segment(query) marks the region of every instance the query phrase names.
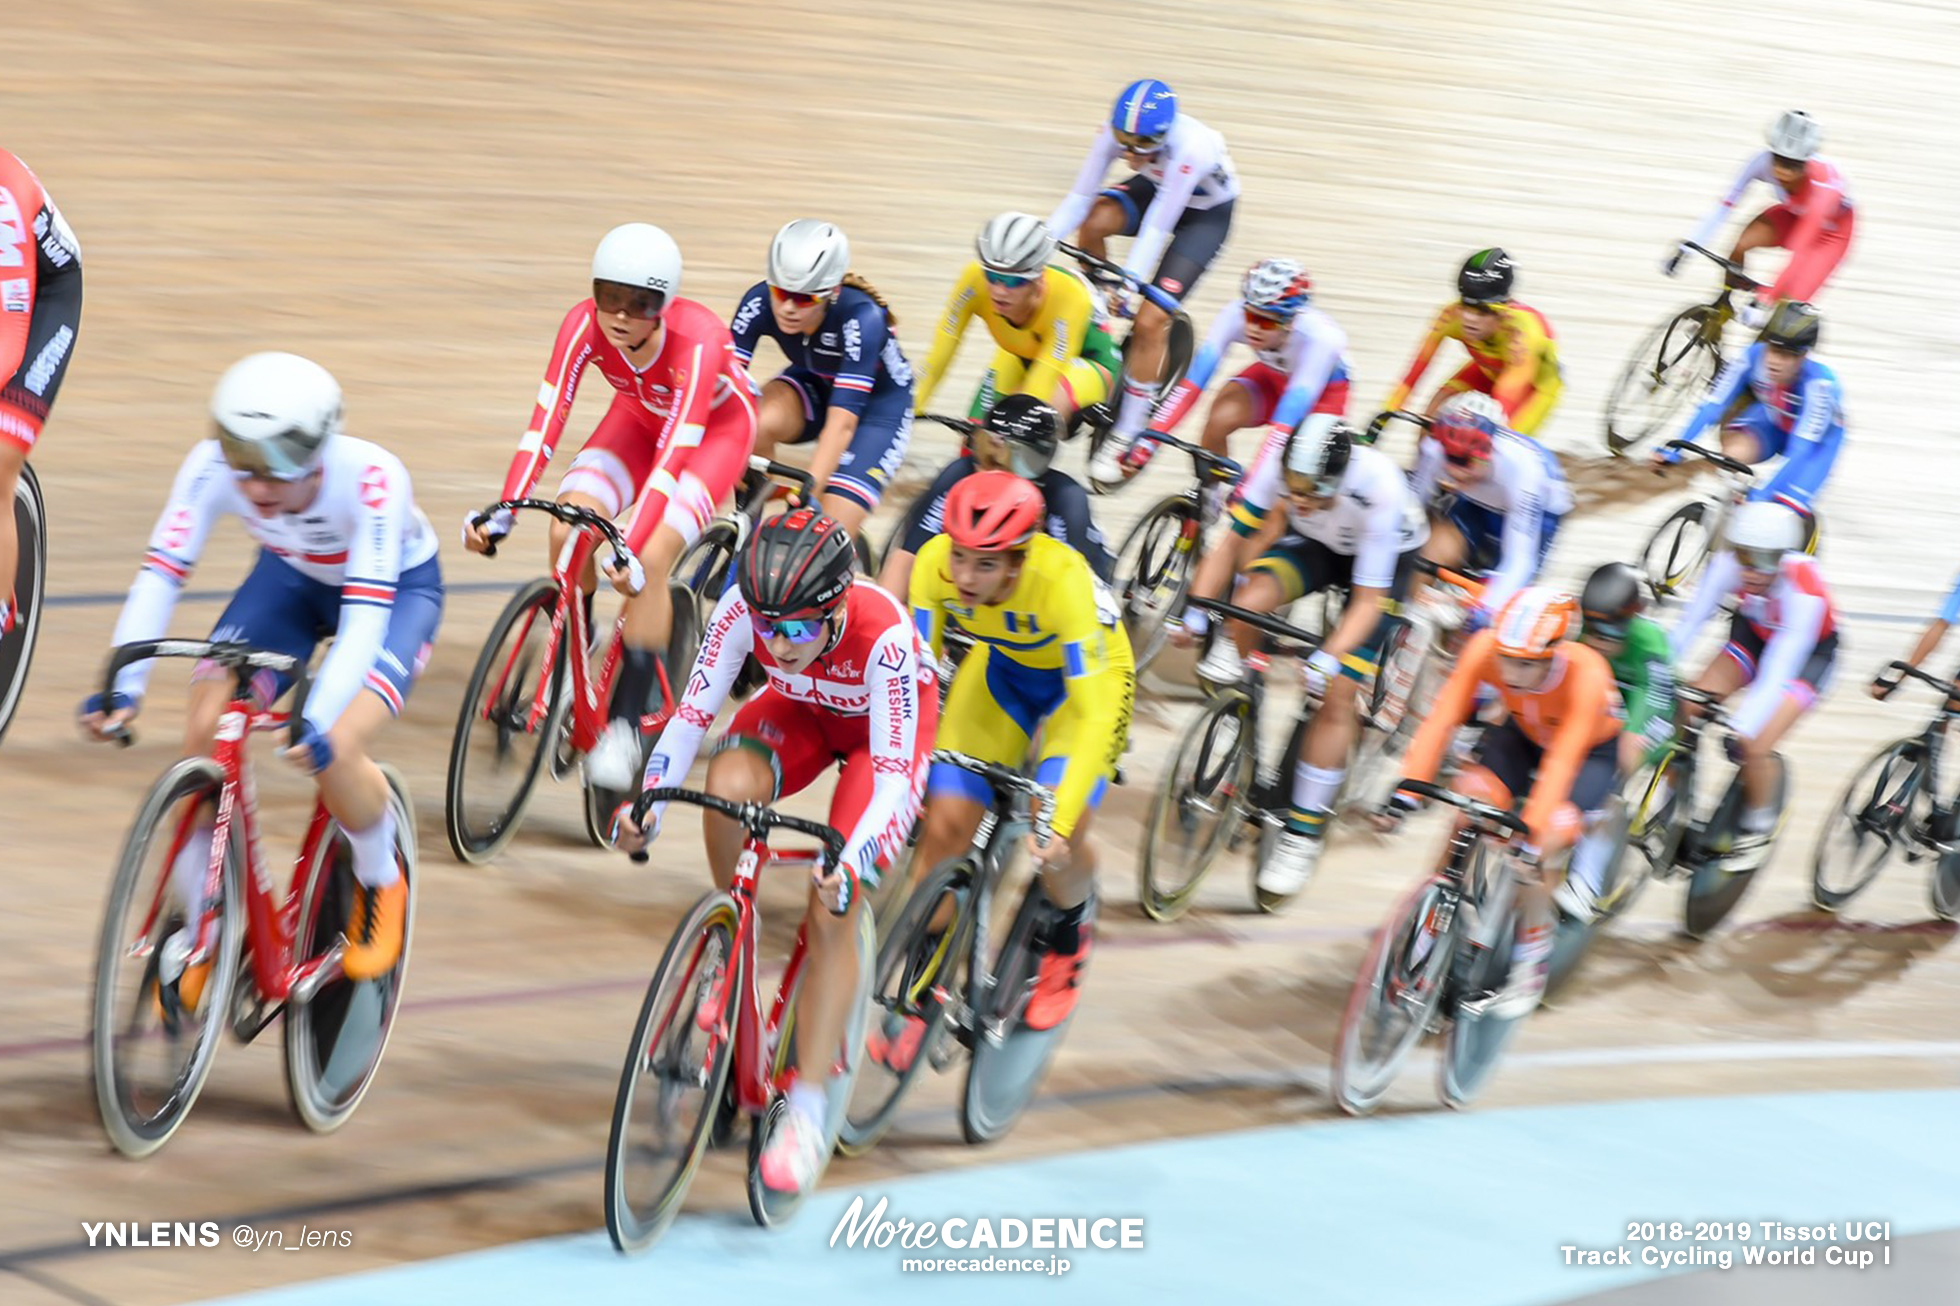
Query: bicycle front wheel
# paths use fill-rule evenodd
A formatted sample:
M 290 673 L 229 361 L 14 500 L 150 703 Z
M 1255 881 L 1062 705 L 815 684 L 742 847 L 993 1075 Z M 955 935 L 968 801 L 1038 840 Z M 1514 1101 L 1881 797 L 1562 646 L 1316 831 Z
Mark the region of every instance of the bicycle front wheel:
M 1691 583 L 1705 565 L 1720 529 L 1722 516 L 1709 501 L 1698 501 L 1678 507 L 1651 536 L 1642 553 L 1642 567 L 1648 587 L 1656 599 L 1665 599 L 1679 593 Z
M 1931 796 L 1925 788 L 1926 756 L 1918 738 L 1896 742 L 1873 755 L 1855 774 L 1826 816 L 1813 853 L 1812 900 L 1820 910 L 1835 912 L 1876 879 L 1893 850 L 1903 841 L 1910 842 L 1915 821 L 1930 816 Z
M 91 1049 L 95 1093 L 105 1131 L 117 1150 L 135 1159 L 149 1155 L 165 1144 L 185 1120 L 206 1082 L 238 981 L 245 930 L 242 857 L 236 840 L 227 840 L 218 900 L 195 908 L 184 898 L 202 893 L 206 868 L 197 867 L 194 884 L 173 884 L 175 861 L 200 824 L 213 819 L 225 779 L 221 767 L 206 757 L 180 760 L 152 786 L 131 828 L 114 881 L 99 938 L 92 1009 Z M 211 945 L 200 954 L 194 946 L 198 934 L 211 930 Z
M 1344 1008 L 1332 1069 L 1332 1091 L 1336 1104 L 1349 1115 L 1367 1115 L 1379 1105 L 1407 1058 L 1436 1020 L 1458 940 L 1453 924 L 1456 900 L 1444 879 L 1432 875 L 1411 892 L 1375 936 Z
M 1707 391 L 1721 365 L 1720 353 L 1708 340 L 1717 309 L 1707 304 L 1682 310 L 1649 331 L 1628 360 L 1608 398 L 1605 413 L 1605 435 L 1609 451 L 1618 456 L 1650 440 L 1674 422 L 1688 403 Z
M 1139 859 L 1139 902 L 1145 914 L 1157 921 L 1173 921 L 1188 909 L 1216 857 L 1245 815 L 1255 769 L 1250 698 L 1239 690 L 1227 690 L 1210 700 L 1186 729 L 1153 800 Z
M 992 967 L 992 984 L 984 999 L 974 1003 L 972 1049 L 961 1107 L 962 1134 L 971 1145 L 992 1142 L 1010 1130 L 1036 1095 L 1072 1019 L 1072 1014 L 1051 1028 L 1033 1029 L 1024 1018 L 1046 950 L 1038 935 L 1044 918 L 1052 909 L 1037 880 L 1029 883 Z M 1084 929 L 1093 925 L 1093 898 Z M 1004 870 L 997 884 L 1006 882 Z
M 703 1154 L 730 1071 L 733 1051 L 732 1022 L 743 990 L 737 942 L 738 912 L 731 896 L 718 892 L 704 896 L 677 928 L 650 983 L 627 1054 L 614 1107 L 606 1161 L 605 1213 L 609 1235 L 620 1252 L 645 1249 L 672 1223 Z
M 563 673 L 568 653 L 561 643 L 547 684 L 545 660 L 559 592 L 551 579 L 539 578 L 522 587 L 510 600 L 492 628 L 473 668 L 458 716 L 449 757 L 445 802 L 446 831 L 452 852 L 461 862 L 478 866 L 497 856 L 513 837 L 570 702 Z M 533 725 L 534 709 L 542 686 L 548 706 Z
M 1196 506 L 1185 496 L 1169 496 L 1159 502 L 1132 527 L 1118 551 L 1114 586 L 1121 605 L 1122 618 L 1132 645 L 1136 672 L 1140 675 L 1161 651 L 1168 634 L 1168 621 L 1181 611 L 1197 563 L 1200 529 Z
M 966 1000 L 968 952 L 973 925 L 971 910 L 974 882 L 979 870 L 970 854 L 944 863 L 908 897 L 879 950 L 872 989 L 871 1030 L 865 1061 L 854 1084 L 837 1146 L 845 1157 L 860 1156 L 876 1145 L 891 1128 L 904 1097 L 938 1055 L 952 1017 Z M 935 919 L 951 922 L 935 930 Z
M 36 645 L 42 610 L 46 571 L 46 523 L 44 499 L 32 468 L 24 465 L 17 480 L 13 506 L 13 518 L 17 548 L 17 565 L 13 591 L 14 627 L 0 638 L 0 738 L 4 738 L 22 696 Z

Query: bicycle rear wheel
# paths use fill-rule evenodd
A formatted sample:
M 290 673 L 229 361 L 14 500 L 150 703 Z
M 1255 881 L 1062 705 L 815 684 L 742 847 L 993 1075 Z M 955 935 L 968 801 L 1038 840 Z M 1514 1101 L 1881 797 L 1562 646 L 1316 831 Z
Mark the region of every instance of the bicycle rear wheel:
M 289 1102 L 298 1120 L 314 1133 L 332 1133 L 349 1119 L 371 1086 L 391 1035 L 403 993 L 415 923 L 418 879 L 412 808 L 405 782 L 394 768 L 384 765 L 396 821 L 393 855 L 408 888 L 401 957 L 387 974 L 356 982 L 339 975 L 303 998 L 289 1001 L 284 1014 L 283 1029 Z M 356 892 L 351 849 L 336 823 L 328 826 L 304 872 L 304 888 L 295 929 L 297 962 L 324 956 L 342 935 Z
M 1714 545 L 1720 518 L 1709 501 L 1698 501 L 1678 507 L 1651 536 L 1642 553 L 1642 568 L 1649 588 L 1656 599 L 1664 599 L 1678 593 L 1700 573 Z
M 967 1000 L 974 881 L 980 870 L 970 853 L 945 862 L 910 895 L 879 950 L 872 989 L 871 1027 L 883 1058 L 867 1054 L 852 1091 L 838 1139 L 838 1151 L 848 1157 L 862 1155 L 876 1145 L 890 1129 L 902 1101 L 928 1065 L 936 1061 L 953 1015 Z M 951 911 L 953 925 L 936 933 L 930 928 L 935 915 Z
M 239 977 L 245 932 L 242 855 L 236 840 L 227 840 L 218 901 L 207 905 L 195 920 L 171 882 L 173 861 L 203 812 L 216 809 L 223 784 L 223 769 L 206 757 L 180 760 L 151 786 L 128 835 L 109 898 L 99 938 L 92 1003 L 91 1058 L 95 1094 L 105 1132 L 118 1151 L 135 1159 L 149 1155 L 167 1142 L 185 1119 L 206 1082 Z M 214 943 L 201 959 L 178 931 L 215 927 Z
M 1914 821 L 1930 814 L 1931 798 L 1925 787 L 1925 751 L 1917 738 L 1895 742 L 1872 756 L 1852 777 L 1837 801 L 1827 813 L 1813 853 L 1812 902 L 1821 910 L 1835 912 L 1874 881 L 1902 837 L 1909 842 Z
M 478 657 L 464 695 L 450 749 L 445 800 L 446 833 L 453 854 L 463 863 L 481 865 L 499 854 L 514 835 L 570 705 L 564 673 L 568 651 L 559 645 L 545 714 L 532 728 L 532 711 L 546 670 L 544 662 L 559 593 L 552 579 L 538 578 L 518 590 L 497 619 Z
M 1138 675 L 1159 655 L 1168 635 L 1168 621 L 1181 610 L 1197 563 L 1200 528 L 1196 507 L 1185 496 L 1169 496 L 1159 502 L 1132 527 L 1118 551 L 1114 587 L 1121 606 L 1123 622 L 1132 645 L 1135 668 Z
M 605 1213 L 609 1236 L 619 1251 L 643 1250 L 672 1224 L 700 1160 L 728 1080 L 733 1054 L 732 1021 L 744 991 L 737 947 L 738 911 L 731 896 L 716 891 L 703 897 L 677 928 L 648 987 L 622 1071 L 612 1118 L 606 1162 Z M 699 1015 L 704 1002 L 716 1015 L 705 1030 Z
M 1604 431 L 1609 450 L 1618 456 L 1653 438 L 1674 421 L 1685 405 L 1707 391 L 1721 365 L 1720 354 L 1706 339 L 1716 308 L 1699 304 L 1677 313 L 1649 331 L 1629 358 L 1607 400 Z
M 752 1218 L 763 1227 L 775 1227 L 791 1218 L 815 1188 L 837 1146 L 852 1096 L 856 1077 L 864 1062 L 864 1048 L 877 955 L 874 925 L 869 912 L 860 908 L 856 913 L 857 955 L 857 982 L 842 1045 L 832 1051 L 825 1085 L 826 1107 L 820 1166 L 808 1187 L 797 1193 L 783 1193 L 767 1186 L 761 1174 L 761 1157 L 776 1127 L 788 1110 L 787 1090 L 794 1081 L 800 1056 L 797 1021 L 803 979 L 785 1006 L 772 1069 L 774 1092 L 768 1109 L 752 1121 L 746 1187 Z
M 1331 1089 L 1336 1104 L 1349 1115 L 1365 1115 L 1376 1109 L 1410 1054 L 1436 1019 L 1457 944 L 1454 894 L 1442 876 L 1430 876 L 1410 892 L 1374 937 L 1344 1009 L 1333 1059 Z
M 36 644 L 43 605 L 46 568 L 46 521 L 44 500 L 32 466 L 23 465 L 16 486 L 13 505 L 13 522 L 18 543 L 17 566 L 13 592 L 15 617 L 12 630 L 0 636 L 0 739 L 4 737 L 22 697 Z
M 1209 870 L 1238 823 L 1245 819 L 1255 768 L 1250 698 L 1239 690 L 1227 690 L 1208 701 L 1185 732 L 1153 798 L 1139 861 L 1139 902 L 1146 915 L 1160 922 L 1172 921 L 1185 913 Z

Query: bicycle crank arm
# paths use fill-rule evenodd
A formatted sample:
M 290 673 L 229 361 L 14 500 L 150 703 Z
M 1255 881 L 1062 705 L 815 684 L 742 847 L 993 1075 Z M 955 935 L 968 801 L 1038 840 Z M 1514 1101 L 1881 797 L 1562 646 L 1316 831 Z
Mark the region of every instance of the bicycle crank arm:
M 287 998 L 288 1004 L 304 1004 L 310 1001 L 328 981 L 342 977 L 341 963 L 346 947 L 346 941 L 344 937 L 336 940 L 328 952 L 308 971 L 302 974 L 292 985 Z

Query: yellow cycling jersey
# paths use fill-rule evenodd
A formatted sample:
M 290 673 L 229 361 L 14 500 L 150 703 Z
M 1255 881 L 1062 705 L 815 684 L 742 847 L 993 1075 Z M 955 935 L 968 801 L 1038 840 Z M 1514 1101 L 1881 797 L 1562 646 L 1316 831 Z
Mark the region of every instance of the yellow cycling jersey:
M 971 317 L 979 315 L 1000 349 L 1028 363 L 1027 373 L 1017 390 L 1052 404 L 1071 363 L 1081 355 L 1097 312 L 1090 287 L 1076 274 L 1050 265 L 1044 272 L 1045 294 L 1029 323 L 1018 327 L 1001 316 L 989 300 L 983 266 L 975 260 L 964 270 L 949 299 L 929 354 L 915 382 L 915 412 L 923 413 L 956 352 Z
M 1029 543 L 1019 579 L 1004 602 L 973 608 L 962 605 L 949 570 L 950 537 L 942 534 L 927 542 L 918 552 L 912 571 L 910 599 L 921 634 L 928 640 L 935 656 L 943 656 L 945 624 L 950 617 L 987 649 L 986 659 L 969 658 L 960 671 L 985 673 L 988 662 L 1009 680 L 1061 680 L 1062 712 L 1103 736 L 1069 741 L 1066 766 L 1057 789 L 1053 828 L 1065 838 L 1087 804 L 1097 782 L 1113 772 L 1125 743 L 1134 690 L 1134 659 L 1114 604 L 1080 553 L 1050 536 L 1038 533 Z M 950 696 L 941 738 L 946 738 L 955 697 Z
M 1473 386 L 1492 395 L 1513 419 L 1534 395 L 1554 395 L 1563 387 L 1555 334 L 1542 312 L 1515 301 L 1494 306 L 1500 323 L 1487 341 L 1470 341 L 1463 333 L 1461 304 L 1452 302 L 1442 308 L 1406 374 L 1389 398 L 1385 407 L 1397 410 L 1403 406 L 1445 339 L 1459 340 L 1470 356 L 1470 362 L 1458 376 L 1459 388 L 1470 380 L 1464 373 L 1474 371 L 1482 383 Z

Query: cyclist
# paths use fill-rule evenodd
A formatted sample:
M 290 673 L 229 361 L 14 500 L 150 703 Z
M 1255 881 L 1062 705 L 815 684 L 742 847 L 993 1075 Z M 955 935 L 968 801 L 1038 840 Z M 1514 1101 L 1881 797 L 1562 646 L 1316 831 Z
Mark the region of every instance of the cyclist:
M 1599 566 L 1586 581 L 1580 600 L 1582 623 L 1581 642 L 1603 655 L 1610 664 L 1627 716 L 1618 744 L 1620 774 L 1628 777 L 1663 756 L 1675 737 L 1676 696 L 1670 644 L 1665 630 L 1644 614 L 1648 594 L 1638 569 L 1620 561 Z M 1595 902 L 1607 886 L 1590 874 L 1603 868 L 1577 860 L 1560 889 L 1560 903 L 1577 919 L 1590 920 Z
M 1223 135 L 1179 110 L 1175 92 L 1162 81 L 1144 78 L 1125 87 L 1116 99 L 1109 120 L 1100 128 L 1070 192 L 1049 217 L 1048 227 L 1056 233 L 1076 232 L 1076 241 L 1086 253 L 1104 258 L 1110 236 L 1134 236 L 1125 269 L 1180 302 L 1191 293 L 1228 238 L 1240 185 Z M 1138 307 L 1129 343 L 1118 423 L 1131 436 L 1144 425 L 1166 357 L 1170 318 L 1147 300 Z M 1107 172 L 1118 158 L 1135 173 L 1115 186 L 1102 188 Z
M 967 266 L 957 281 L 915 387 L 915 413 L 925 413 L 973 315 L 980 316 L 998 347 L 969 414 L 980 418 L 1000 394 L 1026 393 L 1055 407 L 1064 418 L 1107 397 L 1121 357 L 1110 333 L 1100 298 L 1079 273 L 1049 265 L 1057 245 L 1047 225 L 1031 215 L 1008 211 L 987 222 L 976 239 L 977 260 Z
M 1820 125 L 1804 111 L 1790 109 L 1779 116 L 1766 133 L 1766 148 L 1745 163 L 1724 198 L 1709 212 L 1692 234 L 1663 261 L 1663 271 L 1675 276 L 1690 243 L 1706 246 L 1752 183 L 1762 181 L 1774 190 L 1777 202 L 1752 219 L 1737 238 L 1729 257 L 1740 264 L 1753 249 L 1782 247 L 1790 251 L 1790 259 L 1774 282 L 1758 291 L 1754 302 L 1743 306 L 1741 320 L 1752 329 L 1761 327 L 1777 300 L 1813 301 L 1847 252 L 1855 229 L 1855 211 L 1839 168 L 1817 154 L 1823 138 Z
M 1269 425 L 1291 431 L 1309 414 L 1345 415 L 1351 373 L 1345 354 L 1347 335 L 1327 314 L 1311 305 L 1312 283 L 1304 267 L 1292 259 L 1265 259 L 1246 271 L 1239 297 L 1219 311 L 1187 375 L 1151 414 L 1149 433 L 1171 433 L 1195 405 L 1228 349 L 1243 342 L 1256 358 L 1217 394 L 1208 414 L 1201 442 L 1212 453 L 1226 454 L 1228 434 L 1247 427 Z M 1157 448 L 1155 440 L 1130 441 L 1133 434 L 1119 423 L 1090 470 L 1092 478 L 1112 483 L 1141 471 Z
M 905 843 L 919 811 L 939 710 L 934 673 L 902 603 L 855 572 L 855 549 L 841 525 L 807 507 L 762 523 L 741 557 L 735 586 L 724 593 L 711 618 L 677 713 L 664 727 L 643 774 L 645 788 L 682 783 L 747 657 L 756 657 L 768 683 L 732 717 L 709 764 L 705 789 L 729 800 L 770 804 L 806 788 L 834 762 L 840 763 L 828 820 L 847 840 L 842 860 L 811 887 L 802 927 L 808 950 L 799 1021 L 797 1076 L 788 1093 L 789 1109 L 760 1160 L 764 1182 L 779 1192 L 807 1190 L 823 1161 L 827 1078 L 848 1023 L 858 972 L 856 916 L 866 910 L 861 890 L 876 886 L 880 867 Z M 745 838 L 740 824 L 708 812 L 702 824 L 711 871 L 719 889 L 730 887 Z M 664 803 L 654 805 L 642 830 L 623 806 L 617 818 L 617 845 L 634 853 L 659 833 Z
M 21 471 L 38 438 L 63 381 L 79 327 L 83 288 L 82 265 L 78 242 L 49 195 L 23 161 L 0 148 L 0 379 L 0 447 L 0 504 L 13 505 Z M 12 507 L 0 529 L 0 638 L 15 626 L 14 588 L 19 546 Z
M 982 471 L 956 484 L 945 505 L 946 532 L 922 547 L 911 575 L 910 604 L 935 657 L 941 655 L 949 615 L 976 641 L 949 688 L 939 738 L 939 746 L 1005 765 L 1021 765 L 1039 734 L 1035 777 L 1054 792 L 1051 841 L 1030 851 L 1053 913 L 1044 930 L 1046 950 L 1024 1020 L 1032 1030 L 1053 1029 L 1073 1011 L 1091 945 L 1096 850 L 1090 838 L 1092 818 L 1126 746 L 1135 690 L 1131 648 L 1112 604 L 1081 554 L 1040 531 L 1046 507 L 1036 486 L 1009 471 Z M 933 764 L 923 822 L 912 863 L 919 876 L 970 845 L 994 795 L 984 778 L 958 767 Z M 908 1031 L 878 1030 L 868 1047 L 885 1064 L 909 1064 L 924 1028 L 915 1016 Z
M 1534 579 L 1549 553 L 1564 516 L 1573 507 L 1573 497 L 1555 455 L 1550 450 L 1503 427 L 1501 411 L 1489 396 L 1463 393 L 1441 407 L 1421 445 L 1411 483 L 1420 502 L 1428 503 L 1446 480 L 1454 492 L 1429 546 L 1427 555 L 1444 566 L 1488 572 L 1488 584 L 1471 618 L 1478 625 Z
M 1257 888 L 1272 897 L 1290 897 L 1305 887 L 1319 861 L 1331 810 L 1359 731 L 1359 693 L 1373 679 L 1393 607 L 1404 598 L 1428 529 L 1420 503 L 1394 461 L 1377 449 L 1355 446 L 1352 433 L 1325 415 L 1311 418 L 1283 439 L 1277 427 L 1246 477 L 1242 501 L 1234 510 L 1234 539 L 1203 559 L 1191 590 L 1205 597 L 1223 592 L 1231 575 L 1242 569 L 1245 577 L 1231 601 L 1254 612 L 1270 612 L 1334 585 L 1351 590 L 1341 618 L 1303 665 L 1307 692 L 1319 705 L 1295 764 L 1291 809 L 1273 855 L 1258 869 Z M 1236 684 L 1243 676 L 1242 652 L 1257 642 L 1258 634 L 1235 621 L 1214 642 L 1198 674 L 1214 684 Z M 1192 608 L 1183 617 L 1187 629 L 1203 627 L 1202 610 Z
M 1484 731 L 1453 786 L 1460 793 L 1509 809 L 1525 793 L 1520 815 L 1531 831 L 1514 850 L 1515 865 L 1524 882 L 1515 946 L 1507 979 L 1498 991 L 1467 1005 L 1476 1013 L 1510 1018 L 1530 1013 L 1544 992 L 1551 949 L 1556 870 L 1548 864 L 1560 850 L 1577 844 L 1570 861 L 1602 864 L 1612 851 L 1603 827 L 1606 804 L 1619 787 L 1618 740 L 1624 724 L 1624 711 L 1610 665 L 1599 653 L 1577 642 L 1578 606 L 1569 594 L 1536 585 L 1516 593 L 1500 611 L 1494 625 L 1469 641 L 1409 748 L 1404 764 L 1405 778 L 1432 783 L 1453 735 L 1469 716 L 1481 692 L 1496 692 L 1507 710 L 1506 720 Z M 1379 829 L 1391 829 L 1422 800 L 1399 788 L 1375 822 Z
M 1939 647 L 1950 626 L 1960 621 L 1960 578 L 1955 584 L 1939 614 L 1926 627 L 1911 651 L 1904 660 L 1909 665 L 1916 668 Z M 1868 689 L 1872 697 L 1883 700 L 1889 697 L 1898 687 L 1903 677 L 1895 674 L 1888 675 L 1889 668 L 1875 676 Z
M 560 483 L 559 500 L 618 517 L 634 506 L 625 540 L 657 583 L 638 587 L 630 569 L 604 564 L 607 579 L 627 598 L 624 654 L 610 707 L 611 721 L 584 765 L 592 783 L 613 792 L 628 789 L 641 763 L 641 715 L 666 697 L 660 654 L 671 636 L 671 598 L 665 577 L 744 473 L 757 434 L 753 388 L 727 328 L 706 306 L 680 297 L 683 258 L 669 234 L 651 224 L 628 223 L 606 233 L 592 262 L 593 296 L 572 307 L 562 322 L 532 421 L 510 465 L 500 498 L 524 498 L 535 488 L 562 434 L 585 366 L 595 365 L 617 394 Z M 465 520 L 464 544 L 481 553 L 513 528 L 506 511 L 481 525 Z M 548 557 L 557 558 L 571 528 L 553 523 Z
M 243 643 L 305 660 L 324 635 L 333 640 L 305 699 L 299 743 L 282 751 L 292 764 L 315 779 L 321 800 L 348 836 L 357 891 L 349 905 L 343 971 L 350 980 L 372 979 L 393 969 L 403 946 L 407 889 L 394 855 L 395 824 L 388 783 L 370 753 L 381 728 L 401 707 L 428 659 L 443 608 L 444 591 L 433 530 L 415 502 L 409 476 L 398 458 L 379 446 L 343 433 L 341 388 L 323 366 L 290 353 L 267 352 L 244 357 L 221 377 L 210 405 L 216 429 L 185 458 L 114 631 L 115 646 L 162 637 L 180 591 L 220 516 L 236 516 L 261 548 L 257 560 L 212 630 L 212 641 Z M 186 719 L 185 756 L 207 756 L 232 688 L 228 672 L 203 662 L 193 672 Z M 98 741 L 115 737 L 138 713 L 151 665 L 145 661 L 122 670 L 111 693 L 90 695 L 80 711 L 83 728 Z M 188 920 L 199 917 L 217 813 L 205 812 L 171 868 L 175 895 Z M 194 1011 L 208 975 L 208 962 L 185 969 L 177 991 L 184 1009 Z M 261 671 L 253 687 L 262 706 L 285 692 L 283 680 Z
M 1819 339 L 1821 322 L 1817 311 L 1808 303 L 1784 302 L 1776 305 L 1756 342 L 1724 368 L 1707 399 L 1690 417 L 1679 438 L 1693 441 L 1712 425 L 1722 424 L 1721 451 L 1735 459 L 1755 465 L 1781 455 L 1785 459 L 1773 478 L 1751 490 L 1749 499 L 1780 501 L 1808 517 L 1841 449 L 1844 433 L 1843 393 L 1833 370 L 1809 357 Z M 1653 454 L 1656 465 L 1679 462 L 1682 452 L 1664 447 Z
M 1671 633 L 1672 653 L 1679 663 L 1716 607 L 1738 597 L 1725 646 L 1692 683 L 1695 688 L 1722 699 L 1747 686 L 1742 705 L 1728 716 L 1730 755 L 1741 767 L 1745 806 L 1729 853 L 1739 859 L 1766 857 L 1777 822 L 1775 746 L 1827 690 L 1839 645 L 1834 607 L 1816 560 L 1802 552 L 1809 526 L 1803 515 L 1780 502 L 1743 503 L 1729 519 L 1722 550 L 1711 559 Z
M 1038 486 L 1045 504 L 1044 531 L 1083 554 L 1100 581 L 1110 582 L 1115 564 L 1091 515 L 1088 494 L 1077 481 L 1051 463 L 1062 436 L 1060 415 L 1051 407 L 1027 395 L 1009 395 L 994 403 L 981 427 L 969 435 L 966 453 L 945 467 L 926 492 L 911 504 L 897 530 L 879 579 L 891 593 L 908 593 L 914 557 L 925 544 L 944 529 L 946 498 L 956 484 L 979 471 L 1006 469 Z
M 1535 435 L 1560 399 L 1563 383 L 1554 331 L 1541 312 L 1513 299 L 1514 263 L 1504 250 L 1492 247 L 1473 254 L 1462 266 L 1457 277 L 1458 301 L 1441 309 L 1411 365 L 1384 405 L 1388 410 L 1402 409 L 1445 339 L 1459 340 L 1470 359 L 1439 388 L 1425 412 L 1433 418 L 1451 397 L 1471 391 L 1493 396 L 1502 407 L 1505 425 L 1521 434 Z
M 782 227 L 771 244 L 766 279 L 743 296 L 730 326 L 737 356 L 746 368 L 763 337 L 774 338 L 791 365 L 762 386 L 758 410 L 756 452 L 772 458 L 777 444 L 816 442 L 810 465 L 824 513 L 855 534 L 903 462 L 911 431 L 911 368 L 892 332 L 897 322 L 880 292 L 850 269 L 850 248 L 845 234 L 833 223 L 801 218 Z

